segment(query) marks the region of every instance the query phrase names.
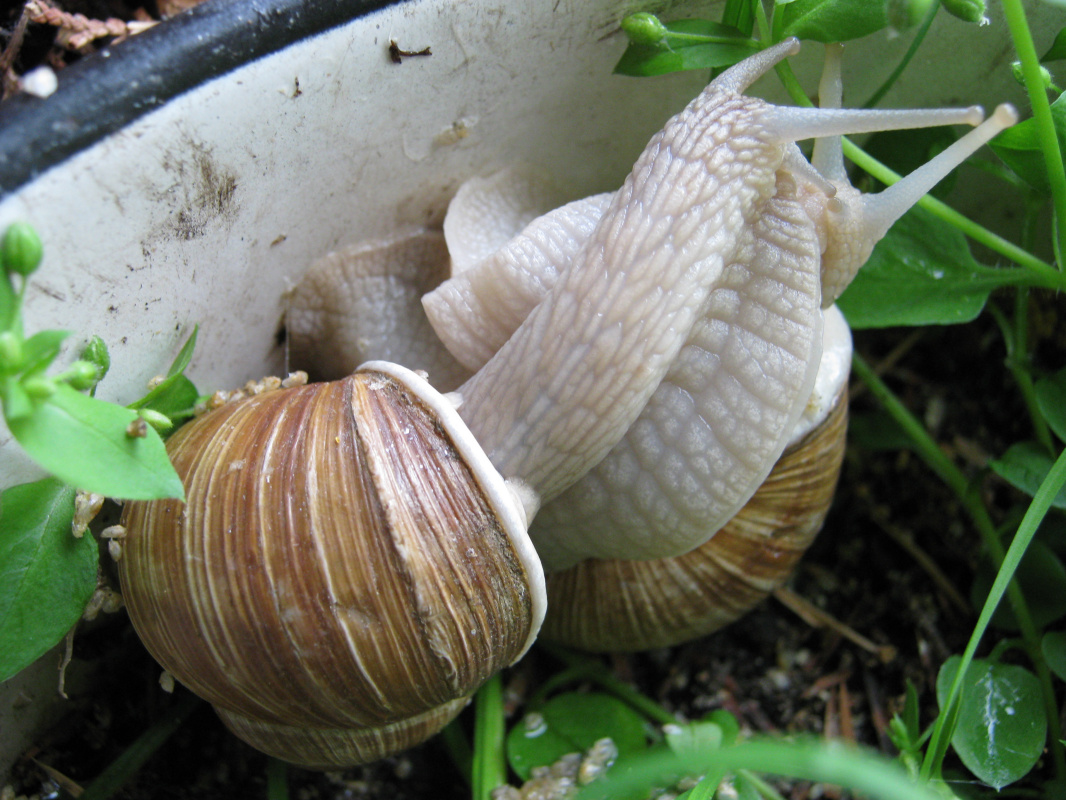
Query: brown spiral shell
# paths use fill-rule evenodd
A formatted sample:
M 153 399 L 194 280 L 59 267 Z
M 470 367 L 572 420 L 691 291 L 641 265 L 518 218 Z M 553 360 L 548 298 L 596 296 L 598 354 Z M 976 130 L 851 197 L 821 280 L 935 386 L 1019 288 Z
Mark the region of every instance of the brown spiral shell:
M 296 764 L 324 768 L 366 762 L 419 741 L 443 726 L 482 682 L 524 652 L 539 624 L 529 568 L 496 506 L 498 502 L 435 412 L 416 391 L 392 374 L 362 370 L 343 380 L 266 393 L 218 408 L 183 427 L 168 441 L 168 452 L 185 485 L 187 499 L 128 504 L 123 517 L 128 533 L 118 571 L 133 626 L 153 656 L 181 682 L 213 704 L 229 728 L 258 748 Z

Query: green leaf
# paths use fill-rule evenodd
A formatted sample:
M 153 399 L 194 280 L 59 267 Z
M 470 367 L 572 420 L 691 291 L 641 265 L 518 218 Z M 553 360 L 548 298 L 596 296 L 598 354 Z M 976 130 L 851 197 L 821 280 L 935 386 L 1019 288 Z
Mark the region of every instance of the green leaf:
M 511 768 L 525 781 L 535 767 L 550 765 L 566 754 L 585 751 L 601 738 L 610 737 L 618 749 L 619 757 L 643 750 L 646 745 L 643 718 L 629 706 L 607 694 L 564 693 L 553 697 L 539 711 L 530 713 L 510 730 L 507 739 L 507 754 Z
M 758 44 L 736 28 L 709 20 L 687 19 L 665 23 L 666 32 L 658 44 L 630 44 L 614 68 L 615 73 L 629 76 L 644 77 L 697 69 L 709 69 L 730 66 L 751 55 L 758 49 Z
M 755 2 L 761 2 L 761 0 L 727 0 L 722 15 L 722 23 L 739 29 L 746 36 L 751 36 L 754 29 L 755 17 Z
M 723 745 L 724 735 L 721 727 L 713 722 L 702 721 L 693 723 L 670 725 L 664 727 L 664 732 L 667 744 L 676 754 L 683 756 L 696 754 L 702 751 L 718 749 Z
M 740 724 L 734 715 L 724 709 L 718 709 L 706 714 L 701 721 L 706 722 L 713 723 L 718 726 L 722 733 L 722 739 L 723 745 L 731 745 L 736 742 L 740 732 Z
M 967 768 L 981 780 L 998 790 L 1026 775 L 1040 757 L 1045 743 L 1047 723 L 1043 708 L 1039 681 L 1033 674 L 1021 667 L 974 659 L 963 680 L 960 712 L 952 739 L 952 745 Z M 942 667 L 937 678 L 937 701 L 943 706 L 961 661 L 960 657 L 952 656 Z
M 1041 642 L 1042 653 L 1049 667 L 1055 675 L 1066 682 L 1066 632 L 1051 632 L 1045 634 Z
M 1043 628 L 1066 615 L 1066 568 L 1056 553 L 1044 542 L 1038 539 L 1030 543 L 1017 568 L 1015 578 L 1025 597 L 1030 609 L 1034 625 L 1038 628 Z M 982 565 L 975 578 L 972 591 L 972 599 L 975 607 L 981 607 L 996 576 L 990 565 Z M 997 608 L 991 620 L 991 624 L 1002 630 L 1017 631 L 1021 629 L 1009 604 L 1001 603 Z
M 785 5 L 778 4 L 775 13 L 783 14 L 783 35 L 826 43 L 841 42 L 865 36 L 885 28 L 887 24 L 886 0 L 796 0 Z
M 956 324 L 971 321 L 979 314 L 993 289 L 1016 282 L 1015 270 L 989 268 L 977 263 L 973 258 L 963 234 L 922 208 L 914 207 L 900 218 L 875 248 L 870 258 L 839 300 L 839 305 L 853 329 L 939 324 Z
M 1066 28 L 1062 28 L 1057 34 L 1050 48 L 1040 60 L 1045 63 L 1066 58 Z
M 1009 167 L 1021 178 L 1041 194 L 1049 195 L 1051 191 L 1045 162 L 1035 120 L 1031 118 L 1019 123 L 1001 132 L 990 142 L 990 146 Z M 1052 120 L 1059 142 L 1060 148 L 1066 150 L 1066 93 L 1059 96 L 1051 105 Z
M 128 499 L 184 498 L 183 487 L 167 456 L 163 442 L 155 431 L 149 428 L 146 435 L 140 438 L 127 436 L 126 429 L 137 416 L 135 411 L 88 397 L 64 385 L 59 385 L 54 394 L 23 418 L 7 420 L 11 433 L 31 458 L 64 482 L 83 489 L 112 497 Z
M 1048 474 L 1054 461 L 1045 449 L 1035 442 L 1021 442 L 1011 446 L 1001 458 L 991 461 L 989 465 L 997 474 L 1013 486 L 1030 496 L 1034 496 L 1037 490 Z M 1066 509 L 1066 488 L 1063 488 L 1051 503 L 1055 508 Z
M 182 374 L 173 374 L 166 378 L 147 393 L 144 397 L 127 406 L 132 409 L 146 409 L 159 412 L 176 421 L 192 416 L 194 407 L 199 395 L 193 383 Z
M 1066 441 L 1066 367 L 1058 372 L 1038 381 L 1034 388 L 1038 406 L 1048 424 L 1060 440 Z
M 721 748 L 725 742 L 724 730 L 716 722 L 702 721 L 683 725 L 679 724 L 666 725 L 663 729 L 668 747 L 681 758 L 693 758 Z M 725 776 L 725 769 L 710 769 L 705 775 L 703 787 L 698 787 L 704 795 L 707 789 L 717 787 Z
M 58 354 L 62 343 L 70 334 L 66 331 L 56 330 L 45 330 L 37 333 L 25 340 L 23 347 L 24 373 L 29 374 L 43 372 L 54 360 Z
M 182 374 L 189 364 L 191 360 L 196 343 L 198 334 L 198 325 L 195 325 L 193 331 L 184 344 L 172 363 L 167 373 L 167 377 L 171 377 L 177 375 Z
M 0 681 L 5 680 L 29 665 L 63 638 L 80 617 L 97 584 L 98 549 L 91 535 L 77 540 L 71 533 L 74 489 L 52 478 L 9 488 L 0 495 L 3 513 L 0 519 Z
M 192 416 L 199 394 L 195 386 L 183 373 L 190 361 L 196 344 L 198 329 L 196 325 L 169 368 L 166 377 L 143 397 L 128 405 L 129 409 L 155 411 L 164 415 L 174 422 L 178 422 Z

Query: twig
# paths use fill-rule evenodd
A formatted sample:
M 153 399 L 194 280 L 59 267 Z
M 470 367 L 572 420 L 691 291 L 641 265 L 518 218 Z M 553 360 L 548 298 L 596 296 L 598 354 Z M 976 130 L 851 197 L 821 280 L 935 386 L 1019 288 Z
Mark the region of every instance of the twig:
M 879 361 L 874 367 L 875 373 L 881 377 L 894 368 L 920 341 L 924 334 L 924 330 L 919 328 L 915 330 L 898 342 L 892 350 Z M 853 382 L 849 389 L 851 400 L 862 395 L 866 390 L 866 384 L 859 382 Z
M 156 21 L 132 21 L 128 22 L 115 18 L 103 20 L 91 19 L 82 14 L 72 14 L 59 9 L 48 0 L 29 0 L 24 8 L 24 14 L 28 13 L 30 21 L 40 24 L 46 24 L 58 27 L 57 42 L 67 49 L 77 50 L 99 38 L 114 37 L 119 40 L 141 32 L 155 25 Z
M 812 627 L 817 628 L 827 627 L 863 649 L 877 656 L 882 662 L 887 663 L 896 657 L 896 650 L 893 646 L 876 644 L 831 615 L 785 587 L 779 587 L 773 594 L 775 598 Z
M 21 48 L 29 21 L 29 13 L 27 7 L 23 6 L 19 19 L 3 51 L 0 55 L 0 76 L 3 82 L 2 96 L 6 97 L 18 89 L 18 79 L 11 69 Z
M 80 798 L 84 791 L 83 787 L 77 782 L 55 768 L 32 757 L 30 761 L 49 776 L 48 777 L 68 795 L 73 798 Z
M 964 615 L 973 614 L 969 604 L 935 562 L 916 542 L 911 532 L 902 529 L 890 523 L 887 518 L 887 513 L 874 507 L 871 511 L 871 517 L 877 526 L 904 550 L 933 581 L 951 604 Z

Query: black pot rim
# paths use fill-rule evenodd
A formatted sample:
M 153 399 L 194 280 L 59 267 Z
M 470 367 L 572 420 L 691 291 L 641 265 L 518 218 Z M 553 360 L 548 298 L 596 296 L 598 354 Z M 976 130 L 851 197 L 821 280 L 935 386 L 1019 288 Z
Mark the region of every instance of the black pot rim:
M 401 0 L 209 0 L 111 48 L 104 49 L 62 70 L 58 91 L 46 99 L 19 95 L 0 105 L 0 198 L 35 179 L 39 175 L 175 97 L 236 68 L 302 40 Z

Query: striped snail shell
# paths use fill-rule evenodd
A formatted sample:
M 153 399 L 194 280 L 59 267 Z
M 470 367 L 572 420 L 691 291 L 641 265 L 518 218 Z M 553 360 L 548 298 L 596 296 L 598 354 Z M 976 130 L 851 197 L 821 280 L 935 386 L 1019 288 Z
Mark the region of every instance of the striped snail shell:
M 521 655 L 535 638 L 543 611 L 543 575 L 527 539 L 525 511 L 465 430 L 450 404 L 415 373 L 380 363 L 342 380 L 268 392 L 222 406 L 181 428 L 168 443 L 168 452 L 186 487 L 187 499 L 126 504 L 123 523 L 128 532 L 118 567 L 130 618 L 149 651 L 175 678 L 212 703 L 229 729 L 259 749 L 306 767 L 327 768 L 369 761 L 423 740 L 456 715 L 479 684 Z

